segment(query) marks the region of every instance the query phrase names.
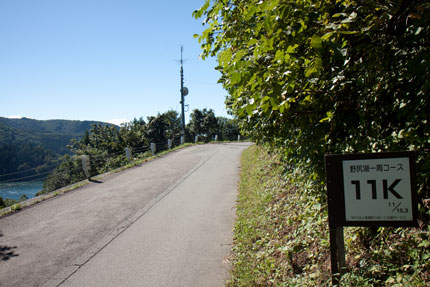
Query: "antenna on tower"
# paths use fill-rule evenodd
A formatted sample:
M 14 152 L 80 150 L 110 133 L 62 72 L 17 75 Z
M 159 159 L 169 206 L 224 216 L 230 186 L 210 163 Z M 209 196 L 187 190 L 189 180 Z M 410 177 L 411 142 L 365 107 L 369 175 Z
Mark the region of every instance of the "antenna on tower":
M 183 50 L 183 45 L 181 45 L 181 58 L 180 62 L 181 66 L 180 73 L 180 84 L 181 102 L 180 100 L 181 106 L 181 138 L 185 139 L 185 108 L 184 110 L 185 104 L 185 96 L 188 95 L 189 91 L 188 88 L 184 87 L 184 81 L 183 62 L 183 56 L 182 58 Z

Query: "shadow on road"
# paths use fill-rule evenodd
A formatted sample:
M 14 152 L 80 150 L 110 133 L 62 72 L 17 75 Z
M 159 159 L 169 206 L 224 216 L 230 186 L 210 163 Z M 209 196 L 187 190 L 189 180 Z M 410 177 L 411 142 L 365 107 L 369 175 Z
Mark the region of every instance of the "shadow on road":
M 16 254 L 14 250 L 18 247 L 16 246 L 8 246 L 0 245 L 0 260 L 2 261 L 6 261 L 13 257 L 16 257 L 20 255 Z M 4 234 L 0 233 L 0 237 L 3 237 L 3 235 Z
M 97 180 L 96 180 L 89 178 L 91 179 L 87 179 L 91 182 L 94 183 L 99 183 L 100 184 L 104 182 Z

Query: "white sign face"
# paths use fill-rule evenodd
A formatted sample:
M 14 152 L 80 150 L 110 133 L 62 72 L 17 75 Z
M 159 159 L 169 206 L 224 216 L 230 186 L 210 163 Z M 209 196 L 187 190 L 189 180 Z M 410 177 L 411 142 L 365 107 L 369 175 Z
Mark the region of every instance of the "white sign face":
M 411 181 L 410 174 L 409 157 L 399 158 L 364 159 L 360 160 L 342 160 L 343 170 L 344 189 L 345 207 L 345 221 L 409 221 L 413 220 Z

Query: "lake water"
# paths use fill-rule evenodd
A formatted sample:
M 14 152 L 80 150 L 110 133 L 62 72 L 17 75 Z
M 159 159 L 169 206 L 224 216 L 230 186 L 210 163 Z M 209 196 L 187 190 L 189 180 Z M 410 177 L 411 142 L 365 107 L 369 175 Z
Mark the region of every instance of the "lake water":
M 35 195 L 37 193 L 43 189 L 43 181 L 35 181 L 33 182 L 22 182 L 4 183 L 0 182 L 0 195 L 3 199 L 7 198 L 12 199 L 19 200 L 24 193 L 28 198 L 33 198 Z

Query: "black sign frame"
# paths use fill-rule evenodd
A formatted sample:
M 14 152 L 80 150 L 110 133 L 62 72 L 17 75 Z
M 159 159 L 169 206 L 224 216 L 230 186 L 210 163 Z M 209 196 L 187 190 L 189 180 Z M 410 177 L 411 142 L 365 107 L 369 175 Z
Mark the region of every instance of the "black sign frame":
M 415 152 L 404 151 L 406 152 L 363 153 L 361 154 L 340 154 L 326 155 L 325 158 L 326 171 L 328 207 L 329 223 L 331 227 L 350 226 L 359 226 L 370 227 L 374 226 L 399 227 L 415 227 L 419 225 L 417 221 L 418 215 L 416 189 L 416 181 Z M 407 220 L 398 221 L 394 220 L 356 221 L 350 221 L 346 220 L 345 205 L 344 186 L 343 161 L 373 159 L 387 159 L 389 158 L 409 158 L 411 192 L 412 210 L 412 220 L 405 221 Z

